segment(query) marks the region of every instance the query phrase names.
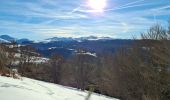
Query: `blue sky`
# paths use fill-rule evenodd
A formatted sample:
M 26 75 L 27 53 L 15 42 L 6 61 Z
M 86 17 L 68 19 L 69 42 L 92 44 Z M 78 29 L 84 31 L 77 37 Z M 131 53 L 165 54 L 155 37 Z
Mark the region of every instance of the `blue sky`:
M 0 0 L 0 35 L 5 34 L 13 36 L 17 38 L 27 38 L 35 40 L 39 40 L 47 38 L 56 36 L 65 37 L 76 37 L 93 35 L 96 36 L 107 36 L 115 38 L 130 38 L 133 36 L 139 36 L 140 33 L 146 31 L 148 28 L 156 23 L 160 23 L 164 26 L 167 27 L 167 22 L 170 17 L 170 0 L 106 0 L 107 5 L 102 12 L 98 12 L 90 7 L 88 4 L 88 0 Z

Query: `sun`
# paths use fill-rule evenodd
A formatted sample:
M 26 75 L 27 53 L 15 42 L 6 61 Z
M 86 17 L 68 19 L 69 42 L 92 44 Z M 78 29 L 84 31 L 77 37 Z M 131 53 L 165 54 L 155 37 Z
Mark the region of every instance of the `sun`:
M 107 4 L 107 0 L 88 0 L 88 5 L 89 7 L 97 12 L 103 12 Z

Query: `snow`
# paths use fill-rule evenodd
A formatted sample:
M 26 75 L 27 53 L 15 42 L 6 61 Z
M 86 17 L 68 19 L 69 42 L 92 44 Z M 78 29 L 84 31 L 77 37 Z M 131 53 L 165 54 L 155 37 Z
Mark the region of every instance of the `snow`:
M 70 48 L 67 50 L 74 51 L 76 49 L 70 49 Z
M 76 54 L 88 55 L 95 57 L 97 57 L 96 53 L 86 52 L 84 53 L 78 53 Z
M 49 50 L 58 48 L 56 47 L 51 47 L 49 48 L 47 49 Z
M 19 58 L 21 57 L 21 54 L 19 53 L 15 53 L 14 57 Z
M 10 42 L 4 39 L 0 38 L 0 43 L 10 43 Z
M 50 50 L 58 48 L 64 48 L 62 47 L 51 47 L 47 49 Z
M 44 63 L 49 61 L 49 58 L 41 57 L 32 56 L 30 59 L 30 62 L 32 63 L 41 64 L 39 63 Z M 14 57 L 19 58 L 21 57 L 21 54 L 19 53 L 15 53 Z M 16 60 L 17 61 L 13 62 L 14 65 L 18 65 L 20 61 Z
M 0 76 L 0 99 L 3 100 L 85 100 L 85 97 L 88 95 L 87 92 L 83 92 L 72 88 L 66 87 L 63 86 L 50 83 L 39 81 L 27 78 L 22 78 L 21 80 L 17 79 L 16 79 L 5 77 Z M 92 94 L 90 100 L 119 100 L 117 99 L 116 99 L 108 97 L 101 95 L 96 94 Z
M 38 64 L 47 62 L 48 60 L 49 62 L 49 58 L 39 57 L 32 57 L 30 62 Z

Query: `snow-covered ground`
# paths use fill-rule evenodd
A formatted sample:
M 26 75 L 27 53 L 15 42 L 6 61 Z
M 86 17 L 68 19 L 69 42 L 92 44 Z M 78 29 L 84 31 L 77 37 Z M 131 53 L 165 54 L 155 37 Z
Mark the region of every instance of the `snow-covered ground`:
M 39 64 L 42 63 L 48 62 L 50 59 L 49 58 L 39 57 L 34 56 L 30 57 L 30 62 L 33 63 Z M 16 58 L 20 58 L 21 56 L 21 54 L 19 53 L 15 53 L 14 57 Z M 16 65 L 19 64 L 19 61 L 16 61 L 12 64 Z
M 50 83 L 39 81 L 27 78 L 22 78 L 22 80 L 9 78 L 0 76 L 0 100 L 85 100 L 86 96 L 87 96 L 87 92 L 83 92 L 72 88 L 66 87 L 63 86 Z M 112 98 L 101 95 L 96 94 L 92 94 L 90 100 L 118 100 L 113 98 Z
M 32 57 L 30 62 L 38 64 L 47 62 L 48 61 L 50 60 L 48 58 L 40 57 Z
M 78 54 L 85 55 L 89 55 L 95 57 L 97 57 L 96 53 L 86 52 L 82 53 L 76 53 Z

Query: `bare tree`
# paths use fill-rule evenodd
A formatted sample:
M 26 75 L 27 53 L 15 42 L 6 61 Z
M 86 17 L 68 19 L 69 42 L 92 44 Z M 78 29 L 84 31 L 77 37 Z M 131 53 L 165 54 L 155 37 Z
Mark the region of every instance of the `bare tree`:
M 113 92 L 118 90 L 119 94 L 122 98 L 122 99 L 131 100 L 167 100 L 169 99 L 170 91 L 169 85 L 170 81 L 170 73 L 168 70 L 170 63 L 170 43 L 169 39 L 170 35 L 168 33 L 164 28 L 159 25 L 154 25 L 156 26 L 151 27 L 147 33 L 142 34 L 142 40 L 134 40 L 135 43 L 131 46 L 123 48 L 118 51 L 113 59 L 114 64 L 112 64 L 110 68 L 113 68 L 113 70 L 110 69 L 106 71 L 110 74 L 106 77 L 110 80 L 115 80 L 111 82 L 113 82 Z M 118 87 L 119 87 L 120 90 L 116 89 L 114 85 Z M 112 77 L 116 77 L 112 79 L 107 77 Z M 109 93 L 112 93 L 111 89 Z M 112 94 L 110 95 L 114 95 L 116 94 Z
M 3 71 L 7 64 L 8 59 L 7 61 L 8 57 L 7 59 L 7 53 L 5 53 L 4 48 L 4 47 L 1 43 L 0 45 L 0 71 Z
M 9 69 L 13 60 L 14 57 L 11 55 L 11 52 L 9 52 L 9 48 L 4 44 L 0 44 L 0 74 L 2 74 L 6 76 L 10 76 L 11 74 L 11 70 Z
M 29 68 L 27 67 L 32 66 L 33 62 L 32 60 L 33 56 L 38 56 L 38 54 L 36 52 L 35 48 L 32 47 L 28 45 L 29 46 L 20 46 L 19 49 L 20 56 L 19 59 L 19 67 L 18 71 L 23 75 L 24 75 L 25 71 L 29 69 Z
M 149 32 L 145 33 L 142 33 L 141 35 L 142 39 L 146 39 L 157 40 L 167 40 L 169 38 L 169 34 L 168 33 L 161 25 L 157 24 L 153 26 L 147 31 Z
M 88 85 L 94 84 L 93 81 L 90 81 L 94 79 L 93 75 L 95 70 L 96 64 L 95 64 L 96 62 L 95 57 L 89 55 L 78 53 L 73 59 L 74 76 L 77 87 L 78 88 L 83 89 L 81 90 L 86 90 L 84 89 L 88 88 Z
M 149 34 L 142 38 L 144 39 L 157 40 L 150 43 L 150 48 L 149 52 L 152 58 L 151 57 L 152 63 L 152 65 L 158 70 L 159 78 L 158 76 L 159 80 L 160 90 L 162 95 L 161 99 L 166 100 L 170 99 L 170 86 L 169 88 L 170 80 L 170 74 L 169 70 L 170 66 L 170 24 L 169 22 L 169 27 L 168 31 L 167 31 L 159 25 L 156 26 L 152 28 L 153 30 L 152 29 L 152 34 L 148 33 Z M 154 33 L 158 35 L 155 37 Z M 160 38 L 157 38 L 158 37 Z
M 55 83 L 59 84 L 61 80 L 61 72 L 62 68 L 61 67 L 63 66 L 61 66 L 63 62 L 63 57 L 59 56 L 61 55 L 53 54 L 51 58 L 50 65 L 51 63 L 52 70 L 52 74 L 54 82 Z

